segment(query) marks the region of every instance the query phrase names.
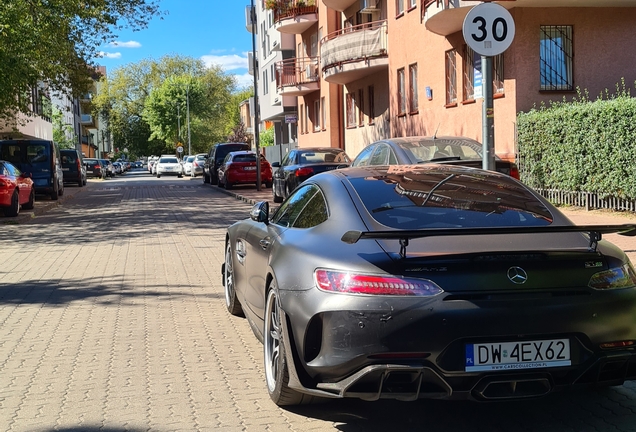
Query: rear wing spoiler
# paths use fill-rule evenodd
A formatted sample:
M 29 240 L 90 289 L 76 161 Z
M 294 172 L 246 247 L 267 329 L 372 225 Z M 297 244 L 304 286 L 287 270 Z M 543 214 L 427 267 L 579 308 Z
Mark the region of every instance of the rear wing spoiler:
M 585 225 L 555 226 L 523 227 L 504 227 L 470 228 L 432 229 L 410 230 L 368 231 L 348 231 L 341 237 L 341 241 L 348 244 L 354 244 L 363 239 L 399 240 L 401 246 L 400 253 L 401 258 L 406 258 L 406 249 L 411 239 L 446 236 L 491 235 L 513 234 L 566 233 L 578 232 L 588 234 L 590 243 L 589 247 L 591 251 L 596 251 L 598 241 L 602 240 L 602 235 L 615 233 L 626 236 L 636 236 L 636 224 L 625 224 L 623 225 Z

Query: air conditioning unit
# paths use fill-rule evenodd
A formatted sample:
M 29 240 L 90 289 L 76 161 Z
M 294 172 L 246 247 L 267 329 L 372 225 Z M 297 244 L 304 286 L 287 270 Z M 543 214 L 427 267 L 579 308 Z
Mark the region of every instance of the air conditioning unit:
M 378 1 L 379 0 L 360 0 L 360 9 L 361 7 L 360 13 L 365 14 L 371 14 L 380 12 L 380 10 L 377 5 Z
M 248 73 L 253 76 L 254 74 L 254 56 L 253 52 L 248 52 L 248 56 L 247 54 L 248 60 Z

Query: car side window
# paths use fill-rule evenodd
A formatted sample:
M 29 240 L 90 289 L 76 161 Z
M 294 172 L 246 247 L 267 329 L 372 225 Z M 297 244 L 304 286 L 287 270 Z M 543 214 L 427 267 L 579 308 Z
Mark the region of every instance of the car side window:
M 284 227 L 290 227 L 307 228 L 318 224 L 326 220 L 327 214 L 325 201 L 319 188 L 314 185 L 306 185 L 297 189 L 278 209 L 273 216 L 271 222 Z M 320 196 L 315 203 L 308 207 L 317 193 Z M 316 211 L 320 214 L 310 215 L 311 211 Z M 306 209 L 309 213 L 304 215 Z M 324 207 L 321 211 L 321 206 Z M 298 220 L 302 216 L 302 218 Z
M 298 154 L 294 151 L 293 151 L 289 153 L 287 158 L 286 159 L 284 166 L 288 166 L 293 165 L 295 164 L 296 154 Z
M 369 160 L 372 154 L 376 147 L 377 146 L 371 145 L 363 149 L 359 154 L 355 161 L 355 166 L 366 166 L 369 164 Z
M 386 165 L 387 163 L 389 148 L 386 144 L 379 144 L 373 154 L 370 160 L 369 165 L 373 166 L 382 165 Z
M 393 150 L 394 149 L 389 148 L 389 159 L 388 164 L 391 165 L 395 165 L 399 164 L 396 156 Z

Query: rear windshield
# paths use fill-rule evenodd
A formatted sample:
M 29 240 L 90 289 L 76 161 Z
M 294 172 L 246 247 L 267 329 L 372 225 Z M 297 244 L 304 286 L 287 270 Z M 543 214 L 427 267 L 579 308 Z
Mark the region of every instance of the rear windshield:
M 235 155 L 233 158 L 233 162 L 255 162 L 256 158 L 254 154 L 241 154 L 239 155 Z
M 201 154 L 200 155 L 196 155 L 196 160 L 205 160 L 205 155 Z
M 331 151 L 313 151 L 311 152 L 301 152 L 299 155 L 299 164 L 326 163 L 349 163 L 350 161 L 345 152 L 336 153 Z
M 195 157 L 196 156 L 191 156 L 187 158 L 186 162 L 190 162 L 194 161 Z
M 548 209 L 524 186 L 505 176 L 490 177 L 475 173 L 470 170 L 451 171 L 443 169 L 402 172 L 399 166 L 395 166 L 386 173 L 362 178 L 350 178 L 351 183 L 371 216 L 381 224 L 398 229 L 451 228 L 474 227 L 505 227 L 544 226 L 552 223 L 552 216 Z
M 21 143 L 5 144 L 0 146 L 0 159 L 7 160 L 15 165 L 19 166 L 26 162 L 32 165 L 49 162 L 50 158 L 50 148 L 49 144 L 41 144 L 28 142 L 26 143 Z
M 75 165 L 77 161 L 77 153 L 73 152 L 61 152 L 62 165 Z
M 89 166 L 94 166 L 99 165 L 99 162 L 96 160 L 85 160 L 85 163 Z

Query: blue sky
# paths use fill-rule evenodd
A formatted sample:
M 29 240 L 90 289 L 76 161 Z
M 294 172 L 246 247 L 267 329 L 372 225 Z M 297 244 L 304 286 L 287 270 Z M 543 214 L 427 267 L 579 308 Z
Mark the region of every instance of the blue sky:
M 245 27 L 245 9 L 250 0 L 160 0 L 161 9 L 167 12 L 162 19 L 154 18 L 144 30 L 134 32 L 129 30 L 119 31 L 116 43 L 101 47 L 103 57 L 96 61 L 101 65 L 106 66 L 108 72 L 131 63 L 135 63 L 143 59 L 158 59 L 165 55 L 177 54 L 200 58 L 207 64 L 218 64 L 229 74 L 236 75 L 240 87 L 251 85 L 254 78 L 247 73 L 247 52 L 252 50 L 252 37 Z

